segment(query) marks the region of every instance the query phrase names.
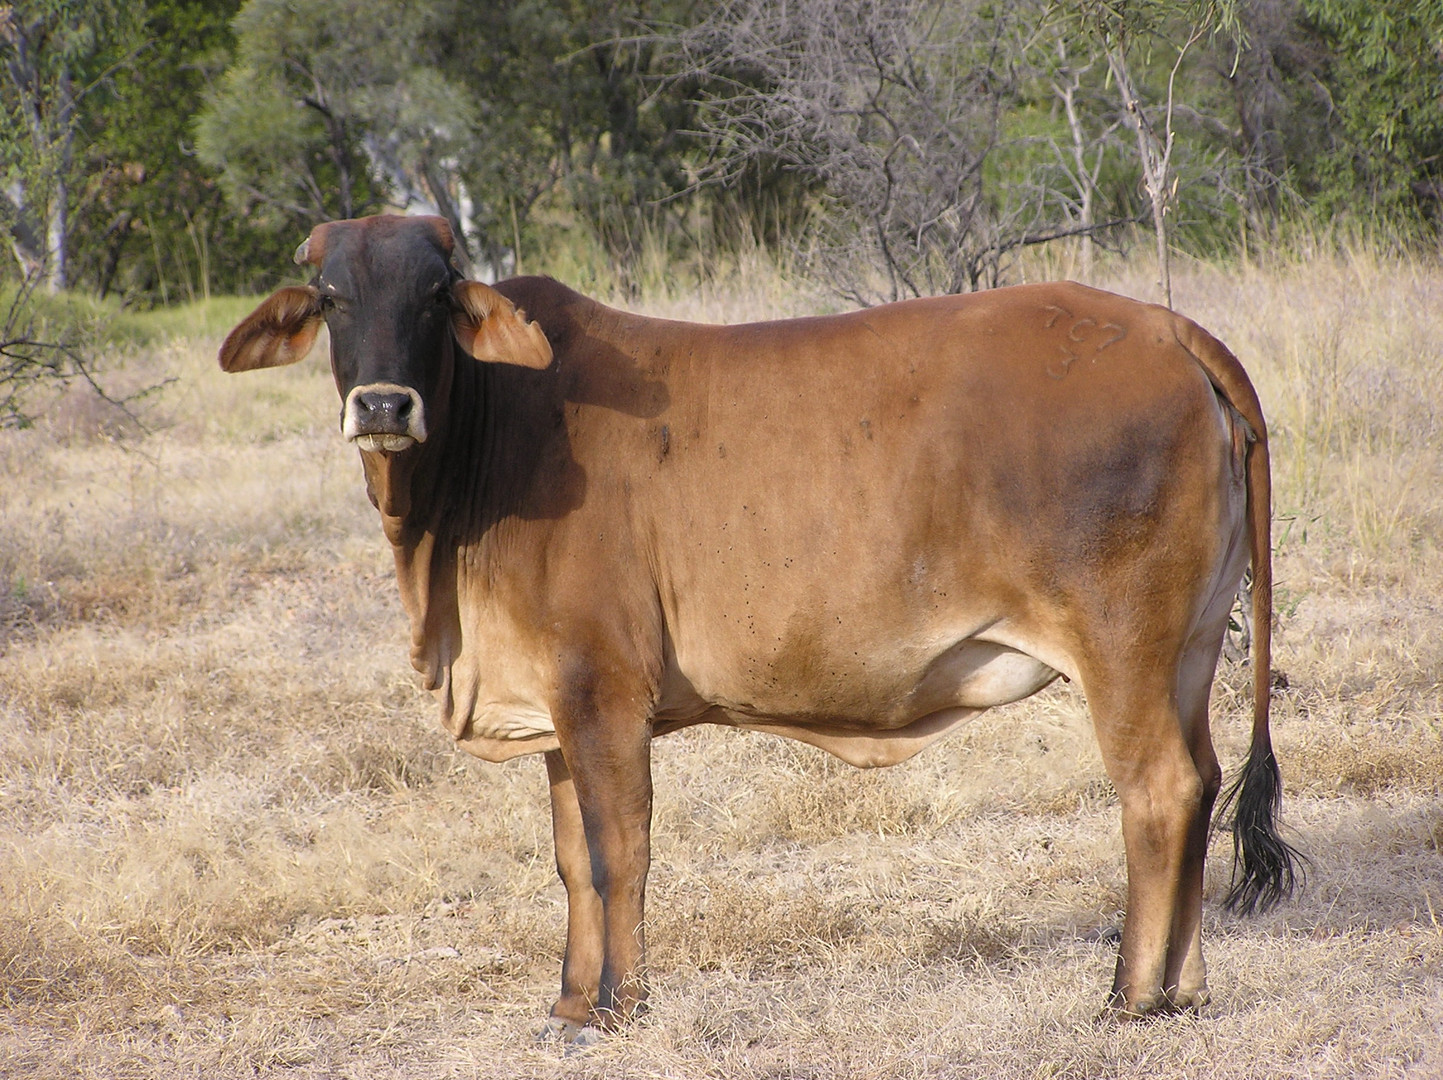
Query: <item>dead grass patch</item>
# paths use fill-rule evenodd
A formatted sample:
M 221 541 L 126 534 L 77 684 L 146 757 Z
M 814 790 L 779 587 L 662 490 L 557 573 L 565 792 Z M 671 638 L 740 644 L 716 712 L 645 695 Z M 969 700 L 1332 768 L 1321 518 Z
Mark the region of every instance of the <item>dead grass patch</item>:
M 1443 794 L 1443 732 L 1425 730 L 1350 729 L 1342 727 L 1325 735 L 1319 732 L 1291 742 L 1288 747 L 1289 777 L 1298 790 L 1331 794 L 1345 792 L 1367 799 L 1381 792 L 1397 788 L 1425 794 Z
M 782 774 L 781 783 L 774 783 L 760 812 L 760 841 L 814 843 L 854 834 L 867 834 L 880 839 L 913 831 L 930 811 L 922 792 L 909 790 L 905 775 L 879 769 L 861 772 L 824 753 L 805 746 L 783 743 L 776 764 Z

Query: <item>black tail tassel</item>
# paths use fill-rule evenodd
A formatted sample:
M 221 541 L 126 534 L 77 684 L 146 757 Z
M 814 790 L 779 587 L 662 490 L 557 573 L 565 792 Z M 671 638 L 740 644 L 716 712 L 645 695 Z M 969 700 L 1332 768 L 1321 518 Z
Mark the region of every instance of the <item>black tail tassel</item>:
M 1276 825 L 1281 801 L 1281 779 L 1277 762 L 1270 745 L 1254 747 L 1237 779 L 1230 786 L 1220 804 L 1216 821 L 1222 821 L 1231 808 L 1234 812 L 1231 825 L 1234 841 L 1232 884 L 1223 902 L 1226 908 L 1244 915 L 1266 911 L 1291 894 L 1304 881 L 1307 858 L 1281 838 Z

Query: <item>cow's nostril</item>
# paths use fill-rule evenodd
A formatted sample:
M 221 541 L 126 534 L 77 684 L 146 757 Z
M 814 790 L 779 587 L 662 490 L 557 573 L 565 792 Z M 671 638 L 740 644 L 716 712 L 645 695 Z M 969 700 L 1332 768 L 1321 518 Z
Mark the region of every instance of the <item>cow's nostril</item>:
M 356 406 L 362 426 L 369 429 L 401 432 L 405 430 L 413 407 L 412 397 L 406 394 L 382 392 L 372 392 L 356 395 Z
M 415 391 L 401 385 L 385 383 L 354 387 L 346 397 L 342 419 L 342 432 L 346 439 L 368 450 L 399 451 L 426 440 L 424 403 Z

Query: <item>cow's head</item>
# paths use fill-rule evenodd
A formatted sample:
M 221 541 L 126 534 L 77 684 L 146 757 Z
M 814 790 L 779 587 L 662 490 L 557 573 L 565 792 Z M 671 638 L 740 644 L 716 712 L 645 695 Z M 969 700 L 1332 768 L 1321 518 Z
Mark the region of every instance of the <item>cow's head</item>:
M 296 252 L 295 262 L 316 268 L 310 285 L 283 287 L 264 301 L 228 335 L 219 353 L 222 369 L 235 372 L 295 363 L 308 353 L 324 319 L 330 333 L 332 368 L 343 403 L 341 418 L 343 435 L 366 452 L 395 453 L 427 441 L 429 415 L 446 378 L 450 339 L 477 360 L 545 368 L 553 357 L 546 336 L 507 299 L 485 284 L 463 279 L 451 262 L 453 239 L 445 219 L 434 217 L 379 216 L 318 225 Z

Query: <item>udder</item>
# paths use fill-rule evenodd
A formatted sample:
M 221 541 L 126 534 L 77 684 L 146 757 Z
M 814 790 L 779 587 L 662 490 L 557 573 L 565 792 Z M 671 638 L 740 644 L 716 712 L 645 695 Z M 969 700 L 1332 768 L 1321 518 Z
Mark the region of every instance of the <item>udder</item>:
M 953 708 L 985 709 L 1017 701 L 1039 691 L 1059 676 L 1055 668 L 1018 649 L 997 642 L 968 638 L 952 646 L 932 660 L 899 711 L 901 720 L 913 720 L 942 709 Z

